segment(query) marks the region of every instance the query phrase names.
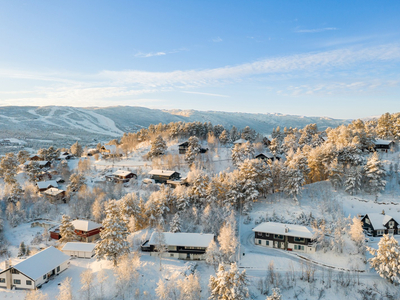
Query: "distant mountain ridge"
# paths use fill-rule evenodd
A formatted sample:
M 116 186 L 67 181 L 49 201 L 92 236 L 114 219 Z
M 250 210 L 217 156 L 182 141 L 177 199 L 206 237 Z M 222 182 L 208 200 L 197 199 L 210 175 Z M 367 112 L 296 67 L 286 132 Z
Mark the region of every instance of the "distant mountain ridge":
M 145 128 L 152 124 L 176 122 L 180 121 L 185 122 L 210 122 L 214 125 L 220 124 L 230 129 L 233 125 L 240 129 L 248 126 L 263 134 L 270 134 L 275 127 L 296 127 L 301 128 L 310 123 L 316 123 L 321 131 L 329 127 L 336 127 L 342 124 L 348 124 L 351 120 L 345 120 L 322 117 L 312 117 L 278 114 L 263 114 L 232 112 L 185 110 L 164 110 L 133 106 L 89 107 L 85 108 L 62 106 L 47 106 L 43 107 L 31 106 L 9 106 L 0 108 L 0 138 L 8 138 L 13 137 L 25 139 L 62 140 L 80 140 L 86 142 L 96 140 L 106 140 L 122 136 L 124 132 L 130 132 Z

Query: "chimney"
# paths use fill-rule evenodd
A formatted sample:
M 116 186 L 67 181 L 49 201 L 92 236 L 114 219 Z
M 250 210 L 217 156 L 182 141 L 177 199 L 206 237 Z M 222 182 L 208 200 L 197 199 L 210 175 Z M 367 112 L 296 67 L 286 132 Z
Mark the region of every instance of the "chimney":
M 382 215 L 385 215 L 385 210 L 382 210 Z
M 288 233 L 289 232 L 289 228 L 285 226 L 285 233 Z

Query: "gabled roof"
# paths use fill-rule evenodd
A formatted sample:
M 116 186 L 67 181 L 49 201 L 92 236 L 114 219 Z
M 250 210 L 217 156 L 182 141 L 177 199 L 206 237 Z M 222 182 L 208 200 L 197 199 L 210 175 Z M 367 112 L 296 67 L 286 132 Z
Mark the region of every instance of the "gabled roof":
M 255 227 L 252 231 L 266 233 L 283 235 L 295 237 L 306 238 L 310 238 L 310 240 L 313 236 L 313 233 L 311 229 L 311 228 L 304 226 L 291 224 L 287 224 L 274 222 L 264 222 L 266 223 L 262 223 Z M 285 232 L 286 227 L 288 230 L 288 232 Z
M 75 229 L 77 230 L 86 231 L 90 231 L 102 227 L 102 225 L 91 221 L 89 220 L 75 220 L 71 222 Z
M 119 170 L 115 171 L 112 175 L 117 176 L 126 176 L 130 174 L 134 174 L 132 172 L 124 170 Z
M 374 230 L 385 229 L 386 229 L 385 225 L 392 219 L 394 218 L 388 215 L 383 215 L 380 213 L 369 213 L 364 217 L 368 216 L 372 226 L 373 226 Z
M 265 153 L 260 153 L 254 157 L 256 157 L 256 158 L 260 156 L 264 156 L 270 159 L 276 158 L 275 157 L 272 153 L 268 152 Z
M 56 187 L 57 189 L 58 185 L 58 184 L 56 180 L 50 180 L 48 181 L 40 181 L 36 183 L 39 189 L 46 189 L 52 187 Z
M 380 139 L 376 139 L 375 143 L 374 141 L 375 145 L 391 145 L 389 144 L 394 143 L 394 141 L 392 140 L 386 140 Z
M 233 142 L 235 144 L 243 144 L 247 142 L 247 140 L 240 138 L 242 139 L 239 139 Z
M 165 232 L 163 233 L 165 240 L 165 244 L 168 246 L 172 246 L 195 247 L 202 247 L 207 248 L 210 243 L 214 238 L 213 234 L 189 233 L 177 233 Z M 153 232 L 149 241 L 149 245 L 156 245 L 157 236 L 157 232 Z
M 56 188 L 50 188 L 43 192 L 44 194 L 52 196 L 56 196 L 66 191 Z
M 165 170 L 153 169 L 155 170 L 151 170 L 148 174 L 153 175 L 157 175 L 170 176 L 174 174 L 175 173 L 176 173 L 175 171 Z
M 185 147 L 189 145 L 189 142 L 187 141 L 178 145 L 180 148 L 180 146 Z
M 62 251 L 66 250 L 67 251 L 76 251 L 91 252 L 93 251 L 96 245 L 96 243 L 92 243 L 76 242 L 67 242 L 62 249 Z
M 70 257 L 52 246 L 43 250 L 30 257 L 14 266 L 13 267 L 30 278 L 35 281 L 43 276 L 70 259 Z

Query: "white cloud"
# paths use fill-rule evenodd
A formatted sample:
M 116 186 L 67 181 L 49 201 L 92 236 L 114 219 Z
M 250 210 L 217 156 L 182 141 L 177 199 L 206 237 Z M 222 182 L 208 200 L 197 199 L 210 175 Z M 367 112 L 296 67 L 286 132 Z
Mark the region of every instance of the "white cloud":
M 194 94 L 205 95 L 205 96 L 222 97 L 227 98 L 231 96 L 219 94 L 209 93 L 202 92 L 186 91 L 182 91 L 183 93 Z
M 217 42 L 222 42 L 223 41 L 219 36 L 211 40 L 214 42 L 219 43 Z
M 315 33 L 327 31 L 338 30 L 338 28 L 332 27 L 328 27 L 324 28 L 310 29 L 296 29 L 295 32 L 300 33 Z
M 139 57 L 146 58 L 156 56 L 162 56 L 167 55 L 165 54 L 167 53 L 159 51 L 161 52 L 153 52 L 145 53 L 139 52 L 135 54 L 135 57 Z

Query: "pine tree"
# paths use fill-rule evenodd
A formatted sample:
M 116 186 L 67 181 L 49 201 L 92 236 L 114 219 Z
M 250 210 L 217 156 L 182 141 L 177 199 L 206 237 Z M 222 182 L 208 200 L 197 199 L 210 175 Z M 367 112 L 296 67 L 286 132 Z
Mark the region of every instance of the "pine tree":
M 211 240 L 211 241 L 206 250 L 205 257 L 205 262 L 208 264 L 213 266 L 215 270 L 220 263 L 221 261 L 221 253 L 219 250 L 217 245 L 214 240 Z
M 362 170 L 361 167 L 350 167 L 350 168 L 347 175 L 346 174 L 345 187 L 345 191 L 349 193 L 350 195 L 354 195 L 358 193 L 361 189 L 362 174 Z
M 297 196 L 301 195 L 302 184 L 303 185 L 305 181 L 304 178 L 303 173 L 299 170 L 294 169 L 286 168 L 283 173 L 284 173 L 284 187 L 283 189 L 286 195 L 291 196 L 292 196 L 295 201 L 298 202 L 298 200 Z
M 279 288 L 273 288 L 272 294 L 265 299 L 267 300 L 282 300 L 282 296 Z
M 37 176 L 39 175 L 41 171 L 37 163 L 33 161 L 30 161 L 29 164 L 26 165 L 26 172 L 30 181 L 32 182 L 36 182 L 37 180 Z
M 70 217 L 66 215 L 63 215 L 62 218 L 61 224 L 59 228 L 61 237 L 59 240 L 59 243 L 65 243 L 73 241 L 77 238 L 74 226 L 72 225 Z
M 367 163 L 364 168 L 365 170 L 365 178 L 366 176 L 367 185 L 366 189 L 372 194 L 373 194 L 377 195 L 379 191 L 384 190 L 385 186 L 386 186 L 386 182 L 384 179 L 386 175 L 386 173 L 384 167 L 382 163 L 379 159 L 378 153 L 376 152 L 368 159 Z
M 222 145 L 226 145 L 229 141 L 229 136 L 227 131 L 225 130 L 223 130 L 221 134 L 219 136 L 219 140 Z
M 76 173 L 72 174 L 69 179 L 70 183 L 68 186 L 68 192 L 71 193 L 75 193 L 79 191 L 82 187 L 86 185 L 85 183 L 86 179 L 83 175 Z
M 362 226 L 362 223 L 360 219 L 356 217 L 353 218 L 353 222 L 350 226 L 350 229 L 349 234 L 351 238 L 356 244 L 358 248 L 359 252 L 364 254 L 365 250 L 365 237 Z
M 162 135 L 158 135 L 151 144 L 151 149 L 148 153 L 147 155 L 149 158 L 158 157 L 165 154 L 166 151 L 168 147 L 167 147 L 166 143 L 161 136 Z
M 249 294 L 248 285 L 249 284 L 245 269 L 241 274 L 237 267 L 236 263 L 232 263 L 229 270 L 225 270 L 225 268 L 221 263 L 215 277 L 210 275 L 209 287 L 211 292 L 210 300 L 244 300 L 249 298 Z
M 22 241 L 19 246 L 18 255 L 18 257 L 21 257 L 25 255 L 26 253 L 26 247 L 23 241 Z
M 191 136 L 188 141 L 188 148 L 186 152 L 185 159 L 190 167 L 191 166 L 192 166 L 201 149 L 200 145 L 199 140 L 197 137 L 193 136 Z
M 235 260 L 235 256 L 237 248 L 238 242 L 236 235 L 236 231 L 234 227 L 229 223 L 227 221 L 221 229 L 218 237 L 218 241 L 220 245 L 220 250 L 222 254 L 222 257 L 225 262 L 232 262 Z
M 170 232 L 177 233 L 177 232 L 181 232 L 181 227 L 180 218 L 181 218 L 179 214 L 177 213 L 176 213 L 173 218 L 170 224 Z
M 76 143 L 72 145 L 70 150 L 71 154 L 76 155 L 74 156 L 80 157 L 82 155 L 83 151 L 83 149 L 81 145 L 77 142 Z
M 106 218 L 103 220 L 102 225 L 103 229 L 100 233 L 100 239 L 97 243 L 95 249 L 98 259 L 106 258 L 105 259 L 113 261 L 114 266 L 117 266 L 119 257 L 129 252 L 129 246 L 126 239 L 128 234 L 125 221 L 120 218 L 120 212 L 115 202 L 116 201 L 110 201 L 105 205 Z
M 392 236 L 384 235 L 379 242 L 377 250 L 369 247 L 366 249 L 374 256 L 368 260 L 372 268 L 376 268 L 375 269 L 381 277 L 387 279 L 391 283 L 400 283 L 400 263 L 399 265 L 400 257 L 400 247 L 396 239 Z
M 330 164 L 329 169 L 329 174 L 328 176 L 329 180 L 334 188 L 337 189 L 341 187 L 342 186 L 342 182 L 343 168 L 338 162 L 337 159 L 334 159 L 332 163 Z

